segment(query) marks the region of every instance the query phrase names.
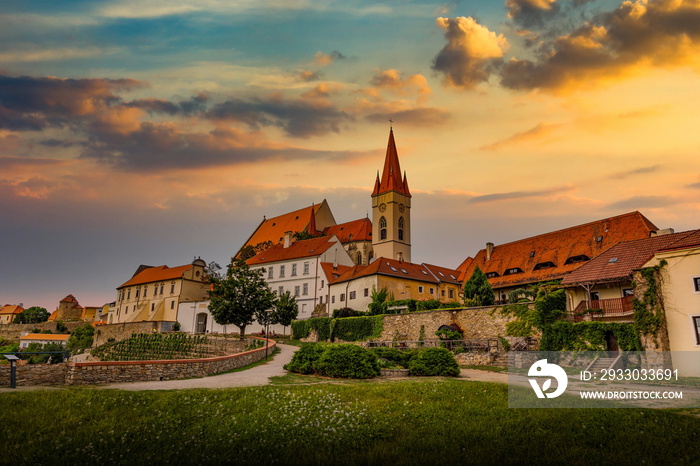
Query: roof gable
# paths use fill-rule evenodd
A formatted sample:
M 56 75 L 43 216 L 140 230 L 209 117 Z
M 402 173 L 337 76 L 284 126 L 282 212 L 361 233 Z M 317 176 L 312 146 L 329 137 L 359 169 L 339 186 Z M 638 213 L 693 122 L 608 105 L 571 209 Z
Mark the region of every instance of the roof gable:
M 323 235 L 330 236 L 335 235 L 342 244 L 357 241 L 372 241 L 372 223 L 368 218 L 364 218 L 332 226 L 326 227 L 323 231 Z
M 651 232 L 657 230 L 656 226 L 637 211 L 600 220 L 496 246 L 493 249 L 489 259 L 486 249 L 482 249 L 472 261 L 465 260 L 460 267 L 460 281 L 468 280 L 478 264 L 487 276 L 490 284 L 495 288 L 516 286 L 561 278 L 620 242 L 648 238 Z
M 325 236 L 311 239 L 292 242 L 286 249 L 283 244 L 274 245 L 246 261 L 247 265 L 255 265 L 303 258 L 308 257 L 315 257 L 319 256 L 328 250 L 337 242 L 337 238 L 333 236 L 329 237 Z
M 25 310 L 24 309 L 18 305 L 11 305 L 7 304 L 9 305 L 4 305 L 0 310 L 0 314 L 17 314 L 21 313 Z
M 150 267 L 141 271 L 119 287 L 118 288 L 135 285 L 145 284 L 158 281 L 170 280 L 182 278 L 183 274 L 194 266 L 191 264 L 171 268 L 166 265 L 155 267 Z

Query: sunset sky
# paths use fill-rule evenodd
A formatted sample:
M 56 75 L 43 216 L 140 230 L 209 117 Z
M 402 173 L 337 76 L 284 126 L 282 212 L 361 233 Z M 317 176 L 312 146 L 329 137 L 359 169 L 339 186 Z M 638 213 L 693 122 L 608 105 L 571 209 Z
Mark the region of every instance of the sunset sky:
M 51 311 L 66 294 L 74 294 L 82 305 L 101 305 L 116 298 L 116 287 L 128 280 L 140 264 L 178 266 L 199 257 L 225 265 L 264 217 L 271 217 L 327 199 L 338 223 L 367 216 L 376 171 L 382 167 L 391 118 L 399 153 L 412 193 L 413 261 L 455 267 L 490 241 L 498 244 L 639 209 L 660 228 L 700 228 L 700 1 L 527 0 L 434 2 L 424 1 L 249 0 L 29 1 L 0 3 L 0 217 L 1 221 L 0 304 L 42 305 Z

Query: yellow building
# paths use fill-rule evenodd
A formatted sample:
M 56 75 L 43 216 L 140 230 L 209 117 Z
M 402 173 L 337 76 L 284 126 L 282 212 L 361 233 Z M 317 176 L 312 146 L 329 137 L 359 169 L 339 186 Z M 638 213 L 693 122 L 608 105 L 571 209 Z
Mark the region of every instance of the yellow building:
M 6 304 L 0 310 L 0 324 L 12 324 L 16 316 L 23 312 L 24 310 L 20 304 L 20 306 L 16 305 L 12 305 Z
M 199 257 L 190 264 L 171 268 L 165 265 L 156 267 L 146 266 L 140 266 L 130 280 L 118 287 L 116 304 L 109 314 L 108 323 L 114 323 L 148 321 L 177 321 L 178 305 L 184 301 L 201 301 L 208 298 L 208 288 L 205 271 L 206 263 Z
M 700 377 L 700 230 L 696 230 L 684 238 L 655 253 L 653 258 L 643 266 L 648 267 L 659 265 L 664 260 L 666 264 L 661 269 L 661 278 L 662 298 L 666 316 L 668 335 L 674 368 L 679 370 L 679 375 L 687 377 Z

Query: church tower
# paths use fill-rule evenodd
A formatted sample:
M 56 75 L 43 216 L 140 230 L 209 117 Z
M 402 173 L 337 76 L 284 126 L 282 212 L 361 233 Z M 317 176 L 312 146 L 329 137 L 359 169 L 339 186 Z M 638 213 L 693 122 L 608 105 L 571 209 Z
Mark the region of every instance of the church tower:
M 411 262 L 411 237 L 410 220 L 411 198 L 405 173 L 402 175 L 392 128 L 389 137 L 387 150 L 381 179 L 378 172 L 372 196 L 372 213 L 373 225 L 372 235 L 373 257 L 383 257 Z

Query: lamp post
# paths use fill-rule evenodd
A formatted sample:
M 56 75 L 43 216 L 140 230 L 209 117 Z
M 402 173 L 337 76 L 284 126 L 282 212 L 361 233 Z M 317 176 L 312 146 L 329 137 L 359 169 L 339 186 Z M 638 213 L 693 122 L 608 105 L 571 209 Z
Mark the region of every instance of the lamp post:
M 266 315 L 265 324 L 266 324 L 266 328 L 265 332 L 266 336 L 266 346 L 265 357 L 266 361 L 268 359 L 269 343 L 269 326 L 271 318 L 272 311 L 273 310 L 269 309 L 265 311 Z
M 16 388 L 16 366 L 17 362 L 19 359 L 16 355 L 12 355 L 6 354 L 4 356 L 9 362 L 10 360 L 11 369 L 10 373 L 11 379 L 11 388 Z

